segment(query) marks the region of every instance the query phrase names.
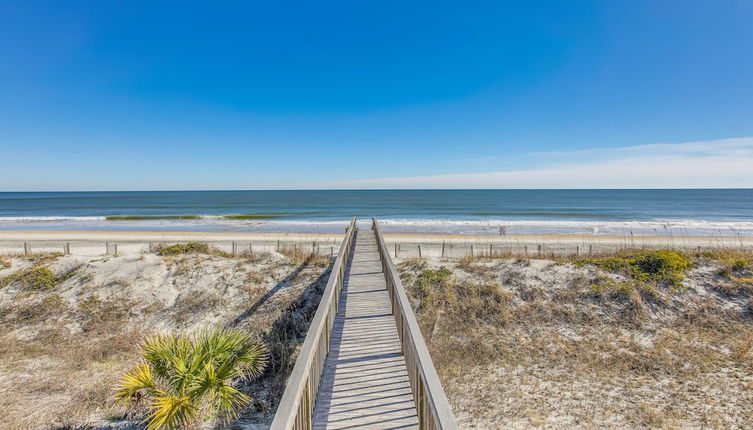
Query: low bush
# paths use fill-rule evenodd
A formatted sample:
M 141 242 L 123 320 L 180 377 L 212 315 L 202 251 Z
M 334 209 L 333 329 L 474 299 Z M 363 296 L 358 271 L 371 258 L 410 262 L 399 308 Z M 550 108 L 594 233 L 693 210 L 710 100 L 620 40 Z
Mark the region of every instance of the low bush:
M 58 278 L 48 267 L 31 267 L 13 273 L 0 279 L 0 287 L 4 287 L 13 284 L 19 284 L 22 289 L 29 290 L 50 290 L 65 279 Z
M 207 243 L 197 242 L 190 242 L 186 243 L 182 243 L 171 245 L 158 245 L 156 248 L 156 252 L 160 255 L 167 256 L 171 255 L 192 254 L 209 254 L 210 249 Z
M 592 264 L 602 269 L 616 273 L 620 273 L 642 283 L 652 282 L 668 286 L 676 290 L 681 288 L 685 272 L 692 267 L 693 263 L 685 254 L 670 250 L 627 252 L 613 257 L 593 258 L 579 261 L 580 264 Z

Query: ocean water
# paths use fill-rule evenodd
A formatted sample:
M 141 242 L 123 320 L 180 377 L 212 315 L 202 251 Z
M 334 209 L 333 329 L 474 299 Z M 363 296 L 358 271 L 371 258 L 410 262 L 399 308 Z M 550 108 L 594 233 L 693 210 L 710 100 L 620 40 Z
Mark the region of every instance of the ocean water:
M 0 230 L 149 230 L 282 232 L 340 232 L 351 217 L 356 216 L 365 221 L 372 217 L 379 218 L 387 232 L 479 234 L 498 234 L 502 226 L 506 234 L 539 234 L 543 233 L 640 235 L 647 234 L 668 235 L 753 236 L 753 189 L 698 190 L 387 190 L 279 191 L 187 191 L 163 192 L 0 192 Z

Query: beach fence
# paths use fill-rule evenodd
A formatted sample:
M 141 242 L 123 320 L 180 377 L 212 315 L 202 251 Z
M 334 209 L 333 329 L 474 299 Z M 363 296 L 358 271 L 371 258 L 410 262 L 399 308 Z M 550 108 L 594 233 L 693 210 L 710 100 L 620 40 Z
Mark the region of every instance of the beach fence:
M 299 240 L 297 239 L 280 239 L 277 240 L 239 241 L 207 242 L 210 246 L 220 251 L 233 255 L 276 252 L 280 253 L 293 252 L 309 253 L 319 255 L 334 257 L 339 252 L 340 242 L 336 239 Z
M 645 241 L 638 240 L 628 241 L 614 241 L 584 240 L 579 242 L 567 241 L 549 241 L 538 243 L 534 241 L 485 241 L 481 239 L 465 241 L 459 240 L 424 242 L 387 241 L 387 246 L 392 257 L 399 260 L 417 258 L 459 259 L 468 257 L 477 258 L 499 258 L 512 257 L 545 258 L 581 256 L 585 257 L 602 255 L 622 250 L 649 250 L 672 249 L 688 252 L 697 252 L 717 250 L 753 250 L 753 242 L 736 240 L 732 238 L 721 240 L 710 238 L 704 240 L 668 242 L 659 240 Z
M 27 256 L 42 254 L 52 254 L 94 256 L 102 255 L 113 256 L 119 256 L 136 253 L 152 252 L 162 247 L 182 243 L 187 243 L 187 241 L 119 241 L 115 242 L 107 241 L 98 242 L 89 240 L 67 241 L 31 240 L 27 241 L 16 241 L 0 242 L 0 254 L 7 254 Z M 212 241 L 201 241 L 207 244 L 213 249 L 232 256 L 241 256 L 259 253 L 298 253 L 307 254 L 311 253 L 334 258 L 339 251 L 340 243 L 336 238 L 323 237 L 314 239 L 296 238 L 262 240 Z
M 623 238 L 562 238 L 558 240 L 549 238 L 539 241 L 532 237 L 501 238 L 480 236 L 466 239 L 455 238 L 447 240 L 417 238 L 408 240 L 401 238 L 397 240 L 386 238 L 386 245 L 392 258 L 399 260 L 417 258 L 459 259 L 468 257 L 479 258 L 498 258 L 511 257 L 544 258 L 601 255 L 621 250 L 638 249 L 674 249 L 689 252 L 697 252 L 717 250 L 753 250 L 753 239 L 738 237 L 652 237 L 631 236 Z M 88 240 L 66 242 L 54 241 L 32 241 L 0 243 L 0 252 L 27 255 L 42 253 L 56 253 L 94 256 L 99 255 L 117 256 L 137 252 L 147 252 L 186 241 L 163 241 L 146 243 L 141 241 L 96 242 Z M 295 237 L 283 237 L 271 239 L 247 240 L 204 241 L 211 247 L 228 255 L 241 256 L 259 253 L 310 253 L 335 258 L 341 246 L 336 237 L 303 238 Z

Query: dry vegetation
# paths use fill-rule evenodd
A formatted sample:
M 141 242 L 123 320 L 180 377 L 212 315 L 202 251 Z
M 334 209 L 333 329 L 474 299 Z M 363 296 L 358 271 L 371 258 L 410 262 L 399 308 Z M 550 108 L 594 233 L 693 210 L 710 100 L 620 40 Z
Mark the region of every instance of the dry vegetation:
M 750 428 L 753 416 L 753 254 L 728 252 L 688 255 L 670 251 L 652 252 L 637 251 L 583 260 L 476 259 L 468 258 L 459 261 L 409 260 L 398 264 L 443 384 L 462 428 Z
M 501 256 L 455 260 L 407 260 L 398 265 L 444 385 L 462 428 L 746 428 L 753 417 L 753 255 L 736 252 L 688 254 L 665 252 L 626 252 L 586 259 L 539 260 Z M 157 246 L 138 254 L 94 259 L 56 254 L 16 255 L 0 257 L 0 414 L 7 429 L 137 428 L 138 414 L 114 403 L 112 397 L 119 376 L 139 359 L 136 347 L 146 334 L 165 332 L 189 332 L 208 325 L 237 327 L 263 343 L 270 351 L 270 364 L 261 379 L 245 383 L 242 390 L 255 399 L 236 424 L 240 428 L 267 428 L 327 279 L 330 260 L 293 248 L 270 254 L 244 252 L 233 256 L 198 243 L 175 246 Z
M 24 256 L 4 256 L 0 261 L 0 416 L 6 429 L 137 428 L 139 418 L 135 412 L 113 402 L 113 390 L 120 375 L 138 359 L 137 345 L 148 333 L 187 332 L 209 325 L 237 327 L 265 344 L 271 353 L 269 366 L 262 378 L 245 384 L 242 390 L 255 399 L 237 423 L 251 428 L 268 425 L 282 392 L 286 373 L 292 369 L 293 362 L 328 276 L 329 259 L 299 252 L 294 255 L 249 253 L 232 256 L 212 249 L 203 244 L 186 244 L 115 257 L 88 258 L 55 254 Z

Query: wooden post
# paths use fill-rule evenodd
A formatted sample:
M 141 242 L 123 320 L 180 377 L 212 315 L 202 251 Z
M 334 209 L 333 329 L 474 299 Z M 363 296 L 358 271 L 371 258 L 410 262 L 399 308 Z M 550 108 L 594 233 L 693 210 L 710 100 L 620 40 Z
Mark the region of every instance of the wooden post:
M 538 246 L 537 244 L 538 249 L 537 252 L 537 256 L 540 258 L 542 255 L 542 246 L 540 243 Z
M 114 256 L 118 257 L 118 247 L 117 243 L 115 244 L 114 245 Z
M 701 252 L 701 248 L 700 244 L 697 248 L 697 253 L 700 253 Z
M 591 256 L 592 254 L 592 246 L 593 245 L 589 244 L 588 255 Z
M 441 257 L 444 258 L 445 256 L 445 241 L 443 241 L 442 244 L 442 250 Z
M 396 242 L 395 247 L 395 256 L 397 259 L 398 255 L 399 246 Z
M 235 256 L 236 252 L 236 242 L 234 241 L 232 241 L 232 255 Z
M 333 249 L 334 251 L 334 247 L 330 247 L 330 258 L 333 258 L 334 253 Z
M 276 251 L 279 252 L 280 250 L 280 240 L 279 239 L 277 240 L 277 244 Z
M 528 246 L 526 245 L 524 245 L 524 253 L 527 258 L 528 255 Z
M 64 254 L 66 255 L 70 255 L 70 243 L 68 242 L 67 241 L 64 247 Z
M 24 255 L 28 256 L 31 252 L 31 247 L 29 243 L 25 242 L 24 243 Z
M 492 245 L 490 242 L 489 247 L 489 257 L 492 257 L 493 253 L 492 249 Z
M 253 252 L 252 244 L 253 243 L 249 242 L 249 254 L 252 254 Z
M 105 244 L 106 250 L 105 255 L 109 255 L 109 244 L 107 241 Z
M 312 243 L 312 254 L 316 253 L 316 241 L 315 241 L 313 242 Z
M 474 257 L 474 251 L 473 246 L 471 243 L 470 248 L 471 257 Z
M 422 255 L 421 246 L 419 243 L 418 248 L 419 259 L 422 259 Z
M 579 254 L 579 246 L 576 246 L 576 251 L 575 255 L 578 256 Z

